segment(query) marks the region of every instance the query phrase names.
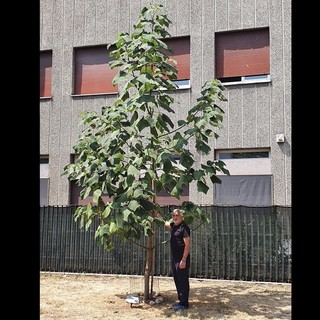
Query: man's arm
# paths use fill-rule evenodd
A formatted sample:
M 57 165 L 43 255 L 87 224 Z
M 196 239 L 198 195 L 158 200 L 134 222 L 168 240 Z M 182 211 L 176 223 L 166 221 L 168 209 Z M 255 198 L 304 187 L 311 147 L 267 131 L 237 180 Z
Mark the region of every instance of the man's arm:
M 184 237 L 183 240 L 185 245 L 183 255 L 181 260 L 179 264 L 179 268 L 181 269 L 185 269 L 186 267 L 186 261 L 190 251 L 190 237 Z
M 190 252 L 190 237 L 184 237 L 183 240 L 185 245 L 183 254 L 182 259 L 182 260 L 186 261 L 187 258 Z

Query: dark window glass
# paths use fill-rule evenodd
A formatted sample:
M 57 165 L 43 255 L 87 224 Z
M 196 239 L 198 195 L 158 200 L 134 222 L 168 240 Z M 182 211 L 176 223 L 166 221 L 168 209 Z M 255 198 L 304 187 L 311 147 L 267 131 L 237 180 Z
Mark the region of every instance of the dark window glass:
M 219 153 L 219 159 L 239 159 L 258 158 L 268 158 L 269 156 L 269 152 L 265 151 L 267 152 L 237 152 L 231 153 L 233 152 L 227 153 Z
M 48 189 L 49 179 L 40 179 L 40 206 L 47 206 L 48 204 Z
M 254 175 L 250 176 L 242 175 L 238 175 L 236 176 L 218 176 L 222 180 L 221 184 L 215 184 L 215 205 L 227 205 L 264 206 L 272 206 L 272 182 L 271 175 Z
M 48 164 L 49 162 L 49 157 L 47 156 L 40 156 L 40 164 Z

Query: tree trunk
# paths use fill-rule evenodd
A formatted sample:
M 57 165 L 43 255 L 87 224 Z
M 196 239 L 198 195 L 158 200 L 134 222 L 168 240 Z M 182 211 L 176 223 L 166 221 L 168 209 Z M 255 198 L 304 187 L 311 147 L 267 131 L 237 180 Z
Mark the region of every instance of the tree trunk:
M 153 282 L 154 266 L 155 254 L 154 256 L 155 248 L 155 235 L 156 227 L 155 229 L 155 224 L 154 222 L 152 223 L 153 235 L 147 237 L 146 261 L 144 276 L 144 301 L 148 301 L 152 299 L 153 295 Z M 152 198 L 153 203 L 156 203 L 156 196 L 153 196 L 153 200 Z M 152 189 L 155 190 L 155 185 L 153 180 L 152 183 Z M 150 285 L 150 276 L 152 276 L 152 280 Z
M 152 297 L 153 288 L 151 287 L 150 289 L 150 275 L 152 274 L 153 266 L 153 258 L 154 244 L 153 246 L 154 240 L 154 235 L 150 236 L 148 236 L 147 240 L 146 259 L 146 263 L 144 275 L 144 301 L 149 301 Z

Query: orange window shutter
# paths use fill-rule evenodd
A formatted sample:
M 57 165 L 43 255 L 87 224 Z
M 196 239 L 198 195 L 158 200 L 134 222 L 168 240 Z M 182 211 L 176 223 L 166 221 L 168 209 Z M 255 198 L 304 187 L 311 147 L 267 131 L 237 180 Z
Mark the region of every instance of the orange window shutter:
M 167 55 L 171 58 L 175 60 L 176 60 L 177 64 L 175 65 L 178 70 L 178 79 L 176 80 L 183 80 L 190 79 L 190 37 L 182 37 L 180 38 L 175 38 L 165 39 L 164 41 L 173 51 L 173 53 L 167 52 Z
M 51 97 L 52 93 L 51 92 L 52 70 L 52 53 L 51 51 L 47 51 L 45 52 L 41 52 L 40 55 L 40 97 Z
M 270 74 L 270 64 L 269 41 L 269 29 L 256 29 L 252 30 L 217 33 L 215 38 L 216 72 L 216 78 L 220 78 L 255 75 L 265 75 Z
M 103 45 L 98 47 L 78 48 L 75 52 L 75 65 L 74 88 L 74 94 L 88 94 L 111 93 L 116 93 L 118 90 L 117 86 L 112 86 L 112 80 L 117 73 L 117 69 L 111 69 L 108 63 L 111 60 L 108 54 L 107 48 Z

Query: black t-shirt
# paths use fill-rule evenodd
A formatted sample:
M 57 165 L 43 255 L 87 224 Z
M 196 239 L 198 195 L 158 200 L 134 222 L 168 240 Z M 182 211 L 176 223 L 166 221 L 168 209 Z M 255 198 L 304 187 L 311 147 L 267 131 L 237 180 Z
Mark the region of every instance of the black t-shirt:
M 190 237 L 190 230 L 189 226 L 182 222 L 178 225 L 175 225 L 172 221 L 171 226 L 171 237 L 170 239 L 171 253 L 174 261 L 179 262 L 182 258 L 185 246 L 183 238 L 186 237 Z M 190 256 L 191 255 L 188 255 L 187 260 L 188 261 Z

